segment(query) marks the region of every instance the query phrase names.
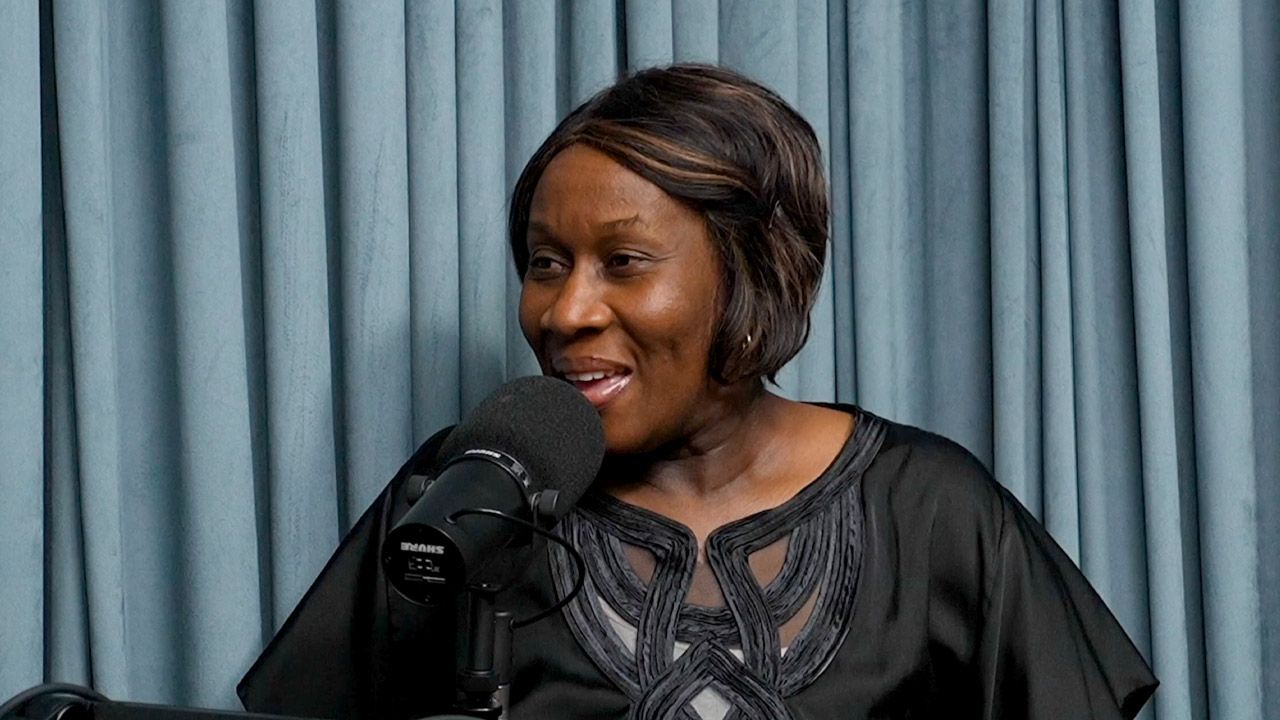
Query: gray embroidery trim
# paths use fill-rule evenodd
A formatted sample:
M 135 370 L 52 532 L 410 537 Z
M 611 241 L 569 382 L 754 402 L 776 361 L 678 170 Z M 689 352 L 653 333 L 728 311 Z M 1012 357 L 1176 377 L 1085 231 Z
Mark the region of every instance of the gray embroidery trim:
M 855 432 L 830 467 L 820 477 L 783 505 L 722 526 L 707 538 L 707 560 L 720 585 L 726 607 L 712 608 L 684 604 L 694 572 L 696 540 L 687 528 L 664 517 L 617 500 L 601 492 L 589 492 L 556 531 L 582 553 L 589 567 L 583 590 L 563 611 L 572 633 L 592 661 L 632 702 L 632 720 L 700 720 L 688 702 L 708 686 L 714 687 L 732 706 L 725 720 L 748 717 L 791 718 L 783 699 L 807 687 L 825 670 L 846 638 L 857 589 L 864 542 L 861 478 L 884 442 L 885 423 L 871 414 L 858 411 Z M 784 566 L 766 588 L 760 587 L 747 562 L 750 555 L 791 533 Z M 556 546 L 549 553 L 552 577 L 559 593 L 567 593 L 573 586 L 574 566 L 566 551 Z M 783 655 L 778 630 L 817 591 L 817 600 L 810 616 Z M 646 587 L 624 555 L 624 543 L 652 552 L 656 562 L 653 577 Z M 622 642 L 599 607 L 599 597 L 637 631 L 634 653 Z M 692 643 L 683 655 L 673 659 L 676 640 Z M 741 663 L 729 651 L 729 646 L 743 649 Z

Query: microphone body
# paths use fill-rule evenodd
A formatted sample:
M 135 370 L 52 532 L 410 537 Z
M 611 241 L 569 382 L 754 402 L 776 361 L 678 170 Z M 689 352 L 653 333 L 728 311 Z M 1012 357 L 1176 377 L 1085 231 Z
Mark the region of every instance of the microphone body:
M 451 517 L 459 510 L 478 508 L 490 509 L 531 522 L 533 518 L 531 494 L 525 481 L 507 467 L 518 464 L 513 458 L 492 450 L 477 447 L 450 461 L 436 477 L 428 482 L 421 495 L 385 540 L 383 562 L 393 587 L 408 599 L 423 604 L 433 604 L 452 597 L 472 583 L 504 582 L 504 578 L 486 578 L 484 571 L 497 557 L 496 550 L 524 545 L 528 534 L 513 530 L 511 524 L 480 516 Z
M 401 595 L 414 602 L 431 605 L 451 600 L 468 587 L 496 589 L 518 578 L 528 564 L 520 549 L 530 545 L 532 534 L 518 523 L 491 516 L 497 514 L 549 530 L 575 504 L 597 474 L 604 455 L 603 431 L 598 413 L 579 391 L 564 381 L 545 377 L 525 377 L 507 383 L 487 398 L 448 436 L 417 500 L 388 534 L 383 545 L 382 562 L 389 581 Z M 484 510 L 488 516 L 465 511 Z

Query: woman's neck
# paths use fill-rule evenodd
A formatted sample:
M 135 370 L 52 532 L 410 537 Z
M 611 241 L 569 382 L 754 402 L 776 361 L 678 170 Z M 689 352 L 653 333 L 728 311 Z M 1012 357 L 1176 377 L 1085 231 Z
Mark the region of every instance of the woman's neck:
M 628 486 L 643 485 L 669 496 L 708 499 L 729 492 L 736 493 L 741 487 L 768 470 L 770 459 L 778 455 L 774 446 L 787 434 L 781 431 L 792 402 L 769 392 L 758 382 L 704 406 L 698 416 L 690 419 L 691 433 L 646 455 L 609 458 L 606 462 L 612 487 L 625 493 Z

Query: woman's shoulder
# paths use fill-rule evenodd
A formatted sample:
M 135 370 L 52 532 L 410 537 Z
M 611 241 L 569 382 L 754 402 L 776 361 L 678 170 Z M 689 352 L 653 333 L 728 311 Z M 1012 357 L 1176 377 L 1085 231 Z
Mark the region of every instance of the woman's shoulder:
M 970 661 L 984 673 L 982 686 L 1004 688 L 993 703 L 1024 709 L 1020 717 L 1132 717 L 1151 694 L 1156 682 L 1144 660 L 1081 571 L 1026 508 L 992 476 L 980 460 L 956 442 L 919 428 L 877 419 L 884 424 L 882 445 L 863 476 L 864 507 L 869 521 L 868 550 L 885 567 L 887 581 L 902 587 L 915 581 L 929 601 L 930 633 L 939 642 L 948 642 L 952 656 Z
M 863 496 L 870 502 L 882 501 L 905 517 L 919 519 L 939 530 L 938 512 L 956 522 L 956 527 L 971 530 L 991 529 L 998 532 L 1013 499 L 975 455 L 955 441 L 924 429 L 884 419 L 859 410 L 859 422 L 879 424 L 882 438 L 875 456 L 863 474 Z
M 862 476 L 863 506 L 869 532 L 866 540 L 870 552 L 887 551 L 901 564 L 897 571 L 901 580 L 910 576 L 925 582 L 925 587 L 944 586 L 957 591 L 946 602 L 960 603 L 962 614 L 980 613 L 1000 567 L 1002 554 L 1009 543 L 1024 544 L 1026 527 L 1017 518 L 1030 517 L 1014 497 L 998 483 L 979 458 L 958 443 L 937 433 L 871 416 L 869 421 L 882 423 L 882 440 L 875 457 Z

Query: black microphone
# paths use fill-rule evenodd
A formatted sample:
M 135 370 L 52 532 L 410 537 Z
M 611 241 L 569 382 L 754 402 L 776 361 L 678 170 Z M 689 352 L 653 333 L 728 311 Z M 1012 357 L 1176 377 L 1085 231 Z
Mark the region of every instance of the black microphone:
M 420 496 L 384 540 L 382 563 L 390 583 L 406 599 L 428 605 L 451 599 L 467 587 L 478 584 L 494 587 L 516 580 L 524 568 L 522 562 L 512 562 L 514 549 L 529 544 L 530 533 L 518 524 L 491 515 L 502 514 L 548 530 L 569 511 L 594 480 L 604 456 L 604 433 L 598 413 L 579 391 L 564 381 L 546 377 L 524 377 L 507 383 L 490 395 L 447 437 L 439 452 L 438 470 L 423 488 Z M 463 512 L 484 509 L 489 515 Z

